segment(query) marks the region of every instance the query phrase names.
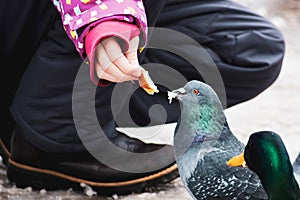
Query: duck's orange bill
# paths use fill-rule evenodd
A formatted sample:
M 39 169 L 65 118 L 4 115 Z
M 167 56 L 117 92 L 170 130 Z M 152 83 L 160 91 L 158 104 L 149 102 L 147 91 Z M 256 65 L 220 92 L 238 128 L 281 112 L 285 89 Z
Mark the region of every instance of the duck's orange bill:
M 228 166 L 237 167 L 246 167 L 246 163 L 244 159 L 244 151 L 243 153 L 230 159 L 227 163 Z

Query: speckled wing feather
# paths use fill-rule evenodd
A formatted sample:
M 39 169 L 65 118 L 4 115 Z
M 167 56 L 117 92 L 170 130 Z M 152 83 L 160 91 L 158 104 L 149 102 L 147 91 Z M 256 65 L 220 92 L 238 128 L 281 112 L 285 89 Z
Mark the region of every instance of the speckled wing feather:
M 248 168 L 229 167 L 226 163 L 230 158 L 241 153 L 244 149 L 244 145 L 236 138 L 232 134 L 229 130 L 224 131 L 216 142 L 212 150 L 206 153 L 205 154 L 202 159 L 198 160 L 197 166 L 188 179 L 183 181 L 191 194 L 198 200 L 214 200 L 218 199 L 222 200 L 249 199 L 267 199 L 267 196 L 257 175 Z M 191 146 L 187 152 L 194 150 L 200 152 L 202 147 L 198 146 Z M 179 158 L 178 162 L 179 166 L 181 162 Z M 178 170 L 181 170 L 180 165 Z M 191 157 L 190 160 L 195 159 Z

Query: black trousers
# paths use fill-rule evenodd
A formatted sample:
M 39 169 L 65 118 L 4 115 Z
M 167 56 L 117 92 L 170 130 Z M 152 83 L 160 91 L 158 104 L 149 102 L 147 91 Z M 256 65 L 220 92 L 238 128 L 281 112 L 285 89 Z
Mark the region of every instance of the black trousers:
M 81 58 L 63 30 L 59 15 L 55 10 L 50 2 L 29 0 L 13 4 L 8 1 L 1 1 L 0 39 L 1 43 L 1 60 L 7 60 L 2 68 L 6 70 L 2 75 L 2 90 L 6 92 L 5 103 L 1 105 L 1 117 L 7 126 L 2 128 L 4 134 L 11 130 L 13 122 L 23 129 L 28 140 L 41 149 L 51 152 L 71 152 L 82 151 L 84 147 L 78 135 L 78 129 L 75 125 L 76 119 L 81 121 L 87 132 L 97 131 L 98 125 L 91 123 L 95 117 L 108 138 L 112 138 L 117 134 L 115 126 L 143 126 L 175 122 L 180 117 L 180 109 L 177 103 L 169 104 L 165 93 L 170 87 L 159 85 L 160 93 L 153 96 L 147 95 L 136 83 L 110 84 L 108 86 L 96 88 L 89 78 L 89 67 Z M 273 83 L 280 73 L 285 48 L 283 36 L 272 24 L 262 17 L 231 1 L 224 0 L 180 1 L 161 1 L 157 2 L 145 0 L 149 26 L 161 27 L 181 33 L 193 39 L 197 44 L 182 41 L 172 35 L 163 38 L 161 42 L 166 42 L 172 50 L 178 50 L 180 55 L 162 49 L 146 48 L 139 58 L 142 65 L 149 69 L 151 77 L 155 80 L 159 77 L 172 82 L 173 86 L 182 87 L 182 82 L 164 71 L 154 70 L 167 66 L 182 75 L 187 80 L 197 79 L 201 80 L 206 79 L 185 56 L 194 55 L 193 60 L 204 49 L 208 56 L 215 64 L 221 76 L 226 92 L 226 108 L 253 98 Z M 210 62 L 203 62 L 203 55 L 199 56 L 199 64 L 209 72 Z M 160 35 L 150 34 L 149 42 L 159 43 L 159 36 Z M 87 104 L 94 107 L 86 109 Z M 3 81 L 6 76 L 10 81 Z

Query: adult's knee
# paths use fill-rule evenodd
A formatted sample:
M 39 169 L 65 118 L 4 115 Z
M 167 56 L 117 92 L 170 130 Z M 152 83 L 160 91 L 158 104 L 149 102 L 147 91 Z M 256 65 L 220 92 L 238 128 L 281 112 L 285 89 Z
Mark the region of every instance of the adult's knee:
M 228 65 L 226 68 L 224 78 L 225 85 L 227 85 L 228 106 L 230 106 L 246 101 L 255 97 L 269 87 L 278 77 L 280 73 L 285 53 L 285 44 L 284 37 L 278 29 L 274 28 L 270 28 L 262 30 L 253 30 L 236 36 L 236 41 L 235 46 L 234 57 L 231 63 L 232 69 L 228 69 Z

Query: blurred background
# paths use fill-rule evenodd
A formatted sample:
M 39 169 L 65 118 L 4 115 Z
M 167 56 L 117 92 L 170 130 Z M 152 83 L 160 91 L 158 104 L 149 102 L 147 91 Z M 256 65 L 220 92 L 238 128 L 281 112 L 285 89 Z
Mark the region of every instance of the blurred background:
M 300 76 L 300 0 L 235 0 L 248 7 L 257 13 L 266 17 L 282 31 L 286 41 L 286 53 L 281 73 L 279 77 L 271 87 L 258 96 L 251 100 L 228 109 L 225 112 L 227 116 L 229 125 L 238 138 L 244 142 L 248 140 L 249 135 L 253 132 L 261 130 L 272 130 L 276 132 L 281 136 L 285 143 L 292 162 L 293 162 L 300 151 Z M 34 191 L 30 188 L 21 189 L 17 188 L 7 180 L 4 166 L 0 163 L 0 199 L 12 199 L 16 200 L 20 199 L 59 200 L 85 200 L 89 199 L 106 200 L 114 199 L 133 200 L 181 200 L 185 199 L 190 200 L 191 198 L 182 185 L 180 178 L 169 184 L 141 194 L 134 194 L 126 196 L 119 196 L 115 195 L 108 198 L 93 196 L 94 192 L 87 186 L 82 186 L 85 193 L 78 193 L 71 190 L 53 192 L 44 190 L 38 191 Z

